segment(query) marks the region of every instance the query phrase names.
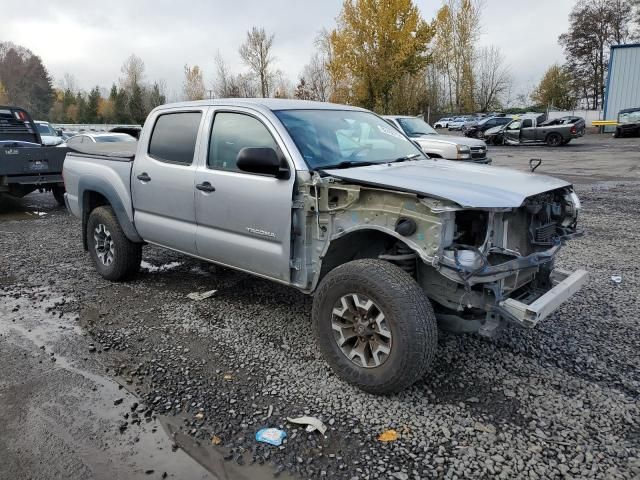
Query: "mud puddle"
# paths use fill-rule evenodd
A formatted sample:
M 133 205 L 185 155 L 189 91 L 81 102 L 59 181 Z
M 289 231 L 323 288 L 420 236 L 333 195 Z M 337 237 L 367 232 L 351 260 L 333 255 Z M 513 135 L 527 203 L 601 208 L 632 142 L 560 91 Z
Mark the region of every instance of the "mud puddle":
M 58 295 L 47 287 L 30 288 L 6 287 L 0 294 L 0 364 L 4 362 L 3 353 L 15 360 L 16 379 L 0 387 L 0 409 L 13 424 L 0 433 L 0 448 L 5 443 L 25 444 L 34 455 L 51 443 L 56 444 L 49 460 L 39 459 L 39 465 L 47 464 L 45 476 L 66 469 L 69 463 L 77 463 L 86 470 L 89 478 L 165 478 L 259 480 L 273 478 L 274 468 L 266 464 L 251 464 L 251 455 L 248 451 L 243 462 L 224 460 L 228 450 L 213 445 L 207 440 L 199 441 L 182 432 L 183 417 L 151 414 L 153 406 L 144 406 L 128 385 L 102 375 L 106 363 L 114 362 L 113 358 L 97 352 L 90 335 L 80 326 L 78 314 L 65 312 L 72 298 Z M 37 378 L 33 388 L 25 390 L 20 387 L 26 377 Z M 0 465 L 0 477 L 10 474 L 15 478 L 20 478 L 19 471 L 5 471 Z M 294 478 L 282 472 L 280 478 Z M 24 456 L 25 446 L 17 450 Z M 0 423 L 5 419 L 0 412 Z
M 0 419 L 5 416 L 8 423 L 0 434 L 0 445 L 6 444 L 10 450 L 0 468 L 0 478 L 21 478 L 19 467 L 25 464 L 25 456 L 33 455 L 42 471 L 35 474 L 36 478 L 57 477 L 57 473 L 68 473 L 69 465 L 74 465 L 75 474 L 66 478 L 170 478 L 217 479 L 183 450 L 176 447 L 160 421 L 150 415 L 146 416 L 137 398 L 116 382 L 100 374 L 100 361 L 91 357 L 88 347 L 91 341 L 77 324 L 77 316 L 58 313 L 55 309 L 64 300 L 43 287 L 0 296 L 0 359 L 6 364 L 9 359 L 3 357 L 2 353 L 15 360 L 15 377 L 0 387 Z M 11 446 L 16 446 L 16 453 L 23 458 L 14 458 Z M 46 449 L 49 458 L 40 458 Z
M 28 197 L 22 198 L 17 198 L 0 194 L 0 222 L 31 220 L 46 217 L 59 207 L 35 205 L 32 199 Z

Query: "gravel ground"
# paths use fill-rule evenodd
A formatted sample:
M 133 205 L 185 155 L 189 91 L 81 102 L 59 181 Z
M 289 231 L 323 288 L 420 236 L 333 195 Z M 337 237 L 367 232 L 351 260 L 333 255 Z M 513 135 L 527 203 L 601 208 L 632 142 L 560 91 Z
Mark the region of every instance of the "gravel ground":
M 430 375 L 408 390 L 390 397 L 373 397 L 343 383 L 332 375 L 315 345 L 310 320 L 311 300 L 295 290 L 152 247 L 145 247 L 142 273 L 129 283 L 115 284 L 100 279 L 81 247 L 80 223 L 41 194 L 27 198 L 47 215 L 26 219 L 8 216 L 0 224 L 0 298 L 29 297 L 33 288 L 45 286 L 65 303 L 55 305 L 51 312 L 77 315 L 79 323 L 91 335 L 86 338 L 87 355 L 101 356 L 106 375 L 116 378 L 140 397 L 139 415 L 166 416 L 203 447 L 220 453 L 229 464 L 264 464 L 274 473 L 285 471 L 302 478 L 387 479 L 452 478 L 640 478 L 640 273 L 640 191 L 636 183 L 602 183 L 578 186 L 584 208 L 581 223 L 587 234 L 562 250 L 557 264 L 565 269 L 586 268 L 590 273 L 589 285 L 534 331 L 508 327 L 497 340 L 440 332 L 438 353 Z M 286 429 L 289 438 L 281 448 L 256 443 L 254 433 L 265 425 Z M 324 436 L 287 423 L 286 417 L 307 415 L 320 417 L 329 427 Z M 217 289 L 215 296 L 199 302 L 186 298 L 188 292 Z M 377 436 L 391 427 L 401 435 L 397 442 L 381 443 Z M 623 276 L 620 285 L 610 280 L 614 273 Z

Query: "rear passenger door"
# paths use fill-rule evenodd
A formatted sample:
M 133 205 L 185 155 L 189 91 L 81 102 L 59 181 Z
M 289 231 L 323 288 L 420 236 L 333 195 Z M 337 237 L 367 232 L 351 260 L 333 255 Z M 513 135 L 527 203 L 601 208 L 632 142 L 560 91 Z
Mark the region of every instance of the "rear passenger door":
M 197 109 L 161 111 L 154 117 L 146 120 L 153 123 L 153 127 L 145 131 L 140 141 L 142 145 L 147 145 L 146 151 L 138 151 L 134 162 L 131 179 L 135 226 L 142 238 L 146 241 L 191 254 L 196 254 L 195 237 L 195 229 L 194 182 L 196 163 L 199 156 L 198 140 L 206 113 L 206 108 Z
M 279 179 L 272 176 L 243 172 L 236 167 L 236 159 L 239 151 L 246 147 L 272 147 L 282 158 L 285 148 L 277 132 L 266 117 L 247 109 L 225 109 L 209 113 L 212 118 L 211 134 L 207 148 L 206 160 L 196 171 L 196 189 L 195 199 L 197 227 L 196 236 L 198 255 L 215 262 L 286 282 L 290 281 L 291 214 L 295 167 L 287 160 L 291 174 L 289 179 Z

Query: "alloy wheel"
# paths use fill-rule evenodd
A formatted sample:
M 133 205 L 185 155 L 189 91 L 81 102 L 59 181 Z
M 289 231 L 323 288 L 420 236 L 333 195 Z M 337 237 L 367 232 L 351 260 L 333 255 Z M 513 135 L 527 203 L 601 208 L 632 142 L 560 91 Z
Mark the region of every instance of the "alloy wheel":
M 107 266 L 112 264 L 115 254 L 115 246 L 111 234 L 104 224 L 98 224 L 94 230 L 94 238 L 95 244 L 94 246 L 97 256 L 103 264 Z
M 388 358 L 391 352 L 392 344 L 392 333 L 385 316 L 381 309 L 370 299 L 362 294 L 351 293 L 341 296 L 333 308 L 331 321 L 335 341 L 343 354 L 359 367 L 372 368 L 382 365 Z

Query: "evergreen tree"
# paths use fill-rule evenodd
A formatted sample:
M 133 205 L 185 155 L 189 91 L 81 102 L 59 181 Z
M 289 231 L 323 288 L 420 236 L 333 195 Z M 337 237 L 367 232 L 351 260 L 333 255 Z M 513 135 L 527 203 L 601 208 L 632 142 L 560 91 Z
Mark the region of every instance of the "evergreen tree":
M 102 121 L 99 117 L 99 111 L 98 113 L 101 97 L 98 85 L 90 91 L 88 98 L 87 109 L 87 117 L 89 123 L 96 123 Z
M 143 91 L 139 83 L 135 82 L 132 86 L 131 96 L 129 99 L 128 105 L 129 115 L 134 122 L 142 124 L 146 117 L 146 108 L 145 110 Z
M 118 89 L 114 104 L 115 116 L 117 123 L 129 123 L 131 120 L 129 116 L 128 103 L 128 96 L 126 92 L 123 88 Z

